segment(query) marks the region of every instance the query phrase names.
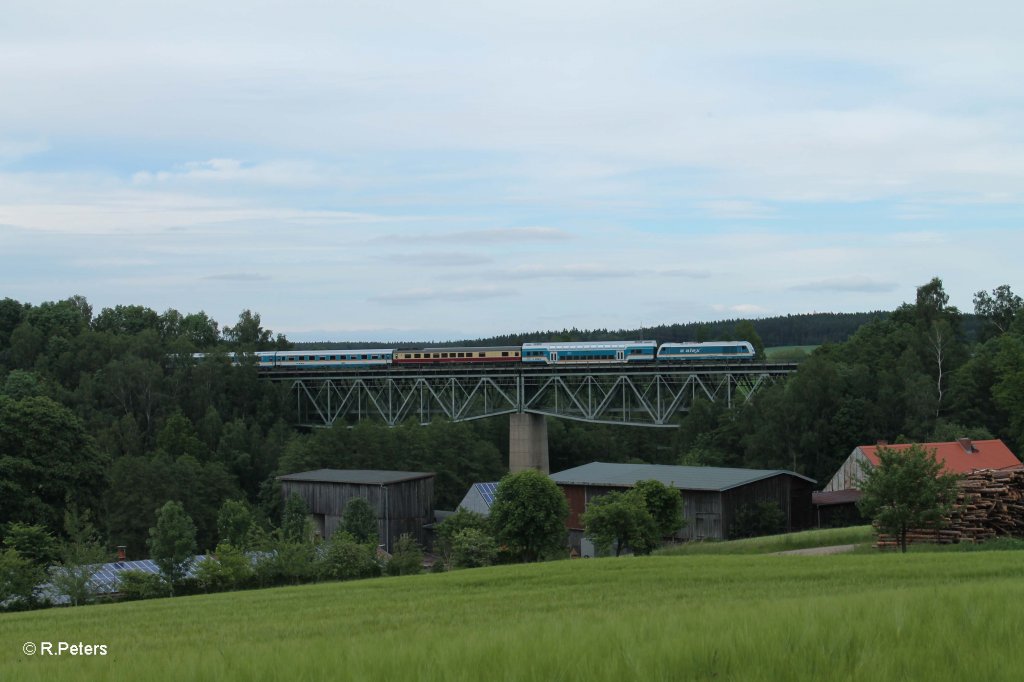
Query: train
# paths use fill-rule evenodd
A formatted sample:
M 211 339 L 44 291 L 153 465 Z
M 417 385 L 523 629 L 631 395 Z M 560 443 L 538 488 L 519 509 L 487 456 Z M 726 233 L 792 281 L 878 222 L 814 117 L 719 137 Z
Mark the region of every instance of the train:
M 349 349 L 265 351 L 255 353 L 256 365 L 266 369 L 311 367 L 338 368 L 412 367 L 451 365 L 547 365 L 551 366 L 613 364 L 675 363 L 752 361 L 756 355 L 753 346 L 747 341 L 714 341 L 659 344 L 652 340 L 632 341 L 550 342 L 524 343 L 519 346 Z M 197 352 L 193 357 L 200 359 L 205 355 Z M 228 354 L 234 363 L 238 361 L 234 354 Z

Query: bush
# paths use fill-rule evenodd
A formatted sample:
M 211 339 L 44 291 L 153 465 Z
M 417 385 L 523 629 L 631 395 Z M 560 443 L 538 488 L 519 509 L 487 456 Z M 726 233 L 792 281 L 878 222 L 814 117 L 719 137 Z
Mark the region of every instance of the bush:
M 461 568 L 470 568 L 488 566 L 493 564 L 498 554 L 497 544 L 491 536 L 476 528 L 465 528 L 454 536 L 452 544 L 452 565 Z
M 381 568 L 376 559 L 376 546 L 369 544 L 360 544 L 349 534 L 337 531 L 325 545 L 326 549 L 320 562 L 320 574 L 324 579 L 347 580 L 378 576 L 381 572 Z
M 152 574 L 137 570 L 130 570 L 120 573 L 119 578 L 120 582 L 119 593 L 123 599 L 131 601 L 166 597 L 170 595 L 170 588 L 160 575 Z
M 402 534 L 396 544 L 395 549 L 386 566 L 386 573 L 391 576 L 404 575 L 412 575 L 421 573 L 423 568 L 423 551 L 417 541 L 408 534 Z
M 434 544 L 434 549 L 441 556 L 441 561 L 436 564 L 438 569 L 449 570 L 454 566 L 454 537 L 462 531 L 471 528 L 490 538 L 488 518 L 483 515 L 466 509 L 460 508 L 437 526 Z
M 37 585 L 43 581 L 45 574 L 42 568 L 34 564 L 30 559 L 22 557 L 16 549 L 8 549 L 0 552 L 0 606 L 5 610 L 19 610 L 29 608 L 33 608 L 37 605 L 34 593 Z
M 293 543 L 281 541 L 271 544 L 267 550 L 257 555 L 254 567 L 254 580 L 261 586 L 266 586 L 312 582 L 317 576 L 316 548 L 310 543 Z
M 245 587 L 251 580 L 254 574 L 254 570 L 250 559 L 242 549 L 227 542 L 222 542 L 217 547 L 214 553 L 208 556 L 198 563 L 195 576 L 204 591 L 211 592 L 233 590 Z
M 786 531 L 786 514 L 775 502 L 762 502 L 760 503 L 743 505 L 737 508 L 729 534 L 730 538 L 739 538 L 778 534 Z

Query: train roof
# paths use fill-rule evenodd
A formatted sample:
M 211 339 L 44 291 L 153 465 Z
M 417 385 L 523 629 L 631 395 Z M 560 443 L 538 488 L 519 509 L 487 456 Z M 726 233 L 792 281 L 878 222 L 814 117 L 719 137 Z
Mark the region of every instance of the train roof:
M 459 352 L 497 351 L 516 351 L 520 350 L 520 346 L 514 345 L 506 346 L 491 346 L 469 347 L 454 346 L 442 347 L 408 348 L 398 349 L 402 352 L 414 351 L 431 352 L 450 352 L 454 351 Z
M 558 350 L 589 349 L 620 349 L 632 346 L 656 346 L 657 342 L 653 340 L 636 340 L 632 341 L 597 341 L 575 342 L 548 342 L 524 343 L 522 348 L 548 348 Z
M 696 347 L 717 346 L 733 344 L 738 345 L 752 345 L 747 341 L 708 341 L 704 342 L 667 342 L 662 344 L 662 347 Z
M 395 348 L 379 349 L 314 349 L 281 351 L 277 351 L 277 356 L 308 355 L 352 354 L 376 354 L 395 353 Z

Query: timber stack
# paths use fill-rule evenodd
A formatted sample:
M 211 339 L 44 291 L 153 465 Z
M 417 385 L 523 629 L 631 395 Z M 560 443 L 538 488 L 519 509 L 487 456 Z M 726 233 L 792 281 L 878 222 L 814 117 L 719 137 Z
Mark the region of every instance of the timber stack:
M 945 517 L 941 529 L 914 529 L 907 533 L 908 544 L 917 543 L 949 544 L 964 543 L 976 543 L 997 537 L 1024 537 L 1024 469 L 1008 470 L 979 470 L 966 475 L 958 482 L 958 493 L 949 515 Z M 898 537 L 879 533 L 876 545 L 880 550 L 898 548 Z

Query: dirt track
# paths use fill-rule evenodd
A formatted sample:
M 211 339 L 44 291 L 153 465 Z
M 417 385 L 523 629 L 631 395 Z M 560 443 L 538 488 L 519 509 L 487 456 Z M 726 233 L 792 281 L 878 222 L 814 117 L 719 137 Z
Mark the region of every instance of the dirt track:
M 775 555 L 827 555 L 845 553 L 853 551 L 857 545 L 853 544 L 839 545 L 792 550 L 784 551 L 775 553 Z

